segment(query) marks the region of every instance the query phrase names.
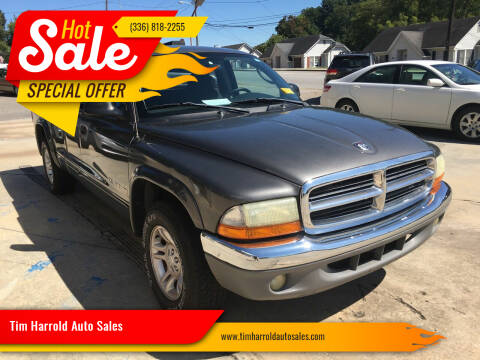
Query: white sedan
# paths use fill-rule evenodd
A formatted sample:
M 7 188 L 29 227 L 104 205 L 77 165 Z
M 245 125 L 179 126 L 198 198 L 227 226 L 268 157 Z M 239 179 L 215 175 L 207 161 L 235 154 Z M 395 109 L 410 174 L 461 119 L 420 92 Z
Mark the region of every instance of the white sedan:
M 480 140 L 480 73 L 464 66 L 451 62 L 420 60 L 383 63 L 370 66 L 337 80 L 331 80 L 325 85 L 321 100 L 321 106 L 341 109 L 347 111 L 360 112 L 367 115 L 383 119 L 390 122 L 407 125 L 447 129 L 451 129 L 461 137 L 470 140 Z

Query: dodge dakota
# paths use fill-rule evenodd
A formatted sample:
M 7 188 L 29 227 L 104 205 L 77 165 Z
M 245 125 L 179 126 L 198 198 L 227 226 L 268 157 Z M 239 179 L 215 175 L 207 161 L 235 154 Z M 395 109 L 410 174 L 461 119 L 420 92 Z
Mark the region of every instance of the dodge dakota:
M 299 99 L 296 86 L 288 84 L 267 65 L 254 56 L 230 49 L 199 47 L 181 47 L 177 52 L 193 56 L 205 66 L 218 66 L 211 74 L 196 76 L 197 80 L 160 91 L 161 95 L 136 103 L 85 103 L 81 104 L 75 136 L 71 136 L 42 118 L 34 117 L 36 138 L 51 191 L 57 194 L 72 191 L 74 178 L 128 215 L 133 233 L 143 242 L 146 272 L 161 305 L 166 308 L 202 308 L 216 306 L 227 289 L 246 298 L 258 300 L 272 300 L 302 297 L 321 292 L 366 275 L 405 255 L 425 242 L 436 230 L 451 199 L 451 189 L 443 180 L 445 164 L 439 149 L 399 127 L 355 113 L 311 107 Z M 190 74 L 186 69 L 171 69 L 168 77 Z

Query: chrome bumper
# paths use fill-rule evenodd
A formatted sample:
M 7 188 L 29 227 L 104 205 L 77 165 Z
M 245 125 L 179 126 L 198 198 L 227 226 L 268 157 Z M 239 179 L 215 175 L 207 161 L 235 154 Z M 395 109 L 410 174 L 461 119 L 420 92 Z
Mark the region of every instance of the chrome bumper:
M 446 183 L 442 183 L 441 187 L 435 196 L 427 199 L 413 208 L 375 225 L 332 236 L 312 236 L 305 234 L 299 235 L 295 241 L 282 245 L 259 248 L 246 248 L 234 245 L 219 237 L 205 232 L 201 234 L 202 245 L 208 262 L 213 273 L 221 285 L 238 294 L 248 298 L 260 300 L 299 297 L 323 291 L 367 274 L 399 258 L 419 246 L 434 233 L 451 199 L 451 189 Z M 330 264 L 362 253 L 397 240 L 403 237 L 410 237 L 401 249 L 393 251 L 378 259 L 359 266 L 358 269 L 336 272 L 329 268 Z M 271 279 L 282 272 L 294 280 L 285 291 L 274 292 L 268 287 Z

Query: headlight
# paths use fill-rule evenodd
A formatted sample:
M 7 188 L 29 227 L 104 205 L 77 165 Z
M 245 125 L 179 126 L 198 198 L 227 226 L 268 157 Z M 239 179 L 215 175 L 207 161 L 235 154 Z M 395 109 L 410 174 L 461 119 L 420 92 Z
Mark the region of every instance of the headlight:
M 249 240 L 254 239 L 268 238 L 295 233 L 303 230 L 300 223 L 296 197 L 287 198 L 257 202 L 236 206 L 228 210 L 223 216 L 218 227 L 218 233 L 228 238 Z
M 431 194 L 434 194 L 438 192 L 441 186 L 441 183 L 445 173 L 445 160 L 442 154 L 440 154 L 435 158 L 436 164 L 435 171 L 434 180 L 431 191 Z

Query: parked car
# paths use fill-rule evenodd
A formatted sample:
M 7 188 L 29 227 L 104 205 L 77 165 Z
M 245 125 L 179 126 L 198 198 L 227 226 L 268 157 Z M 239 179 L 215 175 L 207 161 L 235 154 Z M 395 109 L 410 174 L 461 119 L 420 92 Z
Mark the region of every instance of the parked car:
M 477 71 L 480 72 L 480 60 L 477 60 L 473 65 L 473 67 L 472 68 Z
M 373 55 L 368 53 L 352 53 L 348 54 L 341 54 L 335 56 L 327 70 L 324 82 L 325 84 L 334 79 L 338 79 L 350 74 L 361 69 L 371 65 L 375 63 Z
M 186 83 L 161 92 L 162 96 L 135 103 L 85 103 L 81 105 L 75 137 L 68 134 L 41 118 L 35 117 L 35 133 L 49 186 L 53 193 L 64 193 L 72 190 L 73 179 L 77 179 L 127 214 L 134 234 L 143 239 L 145 267 L 154 291 L 162 305 L 167 308 L 199 308 L 215 306 L 227 289 L 249 299 L 272 300 L 302 297 L 330 289 L 374 271 L 414 250 L 435 232 L 451 199 L 450 187 L 442 180 L 445 166 L 440 150 L 403 129 L 360 115 L 310 107 L 288 89 L 288 84 L 267 65 L 251 55 L 224 48 L 180 47 L 179 52 L 187 54 L 193 51 L 202 56 L 199 61 L 208 66 L 219 66 L 212 74 L 198 76 L 198 82 Z M 235 71 L 231 64 L 245 62 L 251 71 Z M 170 71 L 169 76 L 184 74 L 185 70 Z
M 321 100 L 321 105 L 326 107 L 337 108 L 347 111 L 358 112 L 398 124 L 453 130 L 459 137 L 469 140 L 480 140 L 480 73 L 469 68 L 452 62 L 420 60 L 384 63 L 368 67 L 338 80 L 332 81 L 325 85 Z
M 17 95 L 18 91 L 17 87 L 16 87 L 10 83 L 6 80 L 7 67 L 5 66 L 4 68 L 0 68 L 0 92 L 7 92 L 12 94 Z M 7 65 L 5 64 L 0 64 L 3 65 Z

